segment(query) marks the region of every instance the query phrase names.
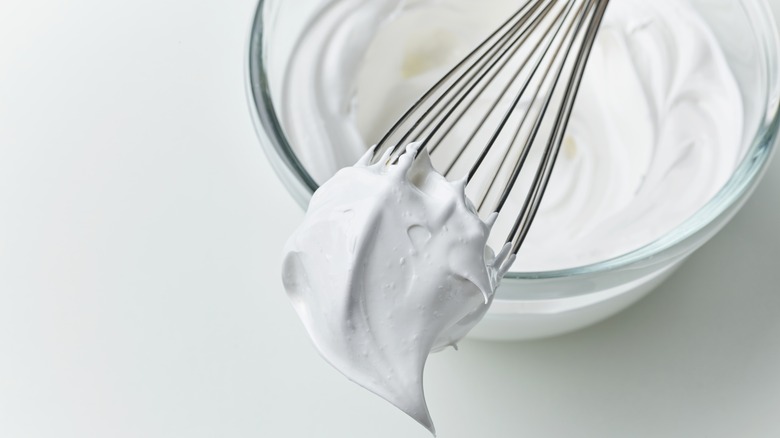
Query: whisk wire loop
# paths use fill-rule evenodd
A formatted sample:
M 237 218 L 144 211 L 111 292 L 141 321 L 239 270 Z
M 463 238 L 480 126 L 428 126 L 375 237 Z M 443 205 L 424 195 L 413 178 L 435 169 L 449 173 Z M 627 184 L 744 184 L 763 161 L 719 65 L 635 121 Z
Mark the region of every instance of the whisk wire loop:
M 435 167 L 448 178 L 466 178 L 468 193 L 480 215 L 499 214 L 492 233 L 504 233 L 514 255 L 519 251 L 541 206 L 561 148 L 590 55 L 609 0 L 528 0 L 501 25 L 449 71 L 403 114 L 377 144 L 374 160 L 388 152 L 391 161 L 398 159 L 404 145 L 412 141 L 421 141 L 430 154 Z M 539 162 L 527 171 L 531 157 Z

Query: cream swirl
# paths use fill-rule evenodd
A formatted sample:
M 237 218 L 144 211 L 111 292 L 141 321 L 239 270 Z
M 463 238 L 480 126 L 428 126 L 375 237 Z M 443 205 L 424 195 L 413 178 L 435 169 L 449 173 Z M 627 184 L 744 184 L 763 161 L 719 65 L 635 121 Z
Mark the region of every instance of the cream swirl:
M 513 271 L 541 271 L 577 267 L 619 256 L 649 243 L 676 227 L 701 207 L 722 187 L 743 155 L 740 149 L 743 127 L 741 94 L 714 35 L 686 0 L 612 0 L 589 63 L 564 145 L 544 201 Z M 285 99 L 284 122 L 297 155 L 318 182 L 323 182 L 340 168 L 351 164 L 391 125 L 395 118 L 442 74 L 522 2 L 515 0 L 477 2 L 466 0 L 333 0 L 322 10 L 302 37 L 290 66 Z M 505 235 L 492 236 L 491 244 L 500 244 Z

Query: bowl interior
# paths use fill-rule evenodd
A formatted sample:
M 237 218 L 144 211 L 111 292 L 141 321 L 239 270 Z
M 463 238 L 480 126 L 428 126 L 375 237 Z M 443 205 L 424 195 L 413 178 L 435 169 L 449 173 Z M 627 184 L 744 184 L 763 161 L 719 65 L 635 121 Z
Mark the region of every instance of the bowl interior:
M 508 278 L 555 278 L 611 270 L 648 261 L 673 252 L 704 232 L 709 235 L 724 224 L 739 204 L 752 189 L 765 168 L 773 148 L 774 137 L 778 128 L 778 92 L 780 88 L 777 61 L 778 46 L 776 29 L 766 0 L 688 0 L 708 24 L 719 41 L 742 94 L 744 107 L 744 133 L 742 146 L 745 151 L 744 158 L 723 188 L 701 209 L 682 224 L 648 245 L 612 259 L 589 265 L 558 271 L 532 272 L 509 272 Z M 250 40 L 249 69 L 248 79 L 253 105 L 257 112 L 260 129 L 271 154 L 276 154 L 282 164 L 277 170 L 283 178 L 292 178 L 288 185 L 295 186 L 302 202 L 317 188 L 317 184 L 296 156 L 283 127 L 281 119 L 285 73 L 296 42 L 295 36 L 304 30 L 309 20 L 328 0 L 296 0 L 295 4 L 279 0 L 260 0 Z

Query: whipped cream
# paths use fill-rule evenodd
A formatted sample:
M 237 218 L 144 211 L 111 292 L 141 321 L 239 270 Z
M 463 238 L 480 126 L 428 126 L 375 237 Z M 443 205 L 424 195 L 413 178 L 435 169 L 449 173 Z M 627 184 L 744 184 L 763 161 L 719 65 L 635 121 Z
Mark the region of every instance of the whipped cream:
M 688 0 L 611 0 L 592 53 L 556 167 L 539 212 L 512 271 L 531 272 L 581 267 L 625 254 L 659 239 L 691 216 L 720 190 L 744 155 L 742 96 L 716 38 Z M 289 68 L 284 97 L 283 122 L 297 156 L 316 181 L 323 183 L 340 168 L 354 163 L 422 93 L 524 2 L 519 0 L 330 0 L 302 34 Z M 500 217 L 490 244 L 502 245 L 510 219 Z M 435 169 L 452 160 L 443 147 L 432 156 Z M 477 181 L 471 181 L 467 193 L 482 193 Z M 506 209 L 515 211 L 522 199 L 510 199 Z M 488 106 L 496 96 L 489 96 L 483 104 Z
M 373 151 L 365 152 L 411 103 L 523 2 L 516 0 L 478 2 L 471 0 L 331 0 L 326 3 L 301 37 L 287 73 L 282 121 L 298 158 L 316 180 L 324 185 L 314 194 L 303 224 L 286 246 L 283 279 L 295 307 L 320 353 L 347 377 L 384 398 L 433 431 L 423 393 L 422 378 L 427 354 L 458 342 L 487 312 L 499 280 L 509 267 L 523 272 L 571 268 L 606 260 L 640 248 L 669 232 L 699 209 L 722 187 L 742 157 L 743 120 L 741 95 L 716 38 L 686 0 L 612 0 L 594 47 L 555 170 L 540 210 L 517 260 L 507 256 L 506 248 L 495 258 L 489 246 L 503 245 L 502 218 L 480 218 L 468 200 L 464 181 L 449 182 L 436 172 L 437 160 L 411 146 L 396 165 L 368 164 Z M 509 207 L 523 199 L 509 199 Z
M 283 282 L 295 308 L 319 352 L 331 364 L 351 380 L 389 401 L 433 432 L 434 428 L 425 401 L 423 389 L 423 369 L 429 353 L 457 343 L 484 315 L 492 301 L 498 283 L 512 262 L 507 244 L 497 257 L 486 244 L 495 215 L 487 222 L 482 221 L 465 195 L 465 181 L 451 183 L 434 170 L 425 150 L 417 155 L 419 145 L 410 145 L 396 164 L 388 164 L 387 154 L 376 164 L 370 165 L 372 149 L 355 165 L 341 170 L 314 194 L 303 222 L 286 244 L 283 262 Z

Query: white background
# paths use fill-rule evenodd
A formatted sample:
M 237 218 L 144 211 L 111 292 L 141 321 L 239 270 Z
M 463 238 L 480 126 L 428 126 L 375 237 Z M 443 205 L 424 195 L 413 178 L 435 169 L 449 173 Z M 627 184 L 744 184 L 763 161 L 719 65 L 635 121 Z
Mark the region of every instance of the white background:
M 255 138 L 246 101 L 243 72 L 246 40 L 255 0 L 192 1 L 0 0 L 0 437 L 426 437 L 428 433 L 394 408 L 344 379 L 316 355 L 283 292 L 279 275 L 281 245 L 303 215 L 273 174 Z M 460 352 L 448 351 L 431 357 L 426 376 L 428 399 L 441 437 L 778 437 L 780 430 L 780 164 L 778 159 L 755 195 L 736 219 L 654 294 L 626 312 L 596 327 L 557 339 L 521 344 L 464 343 Z

